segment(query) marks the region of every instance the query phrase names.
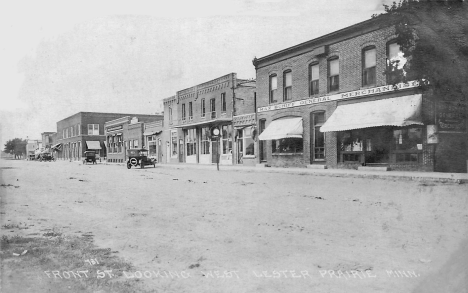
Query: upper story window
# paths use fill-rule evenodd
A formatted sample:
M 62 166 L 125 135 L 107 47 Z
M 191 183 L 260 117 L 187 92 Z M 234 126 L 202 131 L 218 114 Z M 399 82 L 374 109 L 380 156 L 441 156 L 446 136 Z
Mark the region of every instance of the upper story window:
M 372 47 L 367 47 L 363 49 L 362 54 L 362 85 L 365 86 L 372 86 L 376 84 L 376 49 L 373 45 Z
M 285 71 L 283 74 L 283 78 L 284 98 L 285 101 L 293 99 L 292 98 L 292 73 L 289 69 L 289 71 Z
M 392 41 L 387 44 L 387 84 L 393 84 L 401 82 L 403 77 L 405 74 L 403 67 L 407 61 L 404 55 L 396 41 Z
M 99 135 L 99 124 L 88 124 L 88 135 Z
M 309 94 L 310 96 L 319 94 L 319 64 L 317 63 L 313 64 L 312 63 L 309 67 Z
M 81 134 L 81 124 L 78 124 L 77 127 L 77 135 L 80 136 Z
M 226 112 L 226 93 L 221 93 L 221 110 L 222 112 Z
M 328 61 L 328 90 L 329 92 L 338 91 L 339 89 L 339 75 L 340 71 L 339 64 L 339 60 L 340 59 L 336 58 Z
M 190 120 L 193 119 L 193 113 L 192 102 L 189 102 L 189 118 Z
M 182 104 L 182 120 L 185 120 L 186 118 L 186 109 L 185 104 L 186 103 Z
M 269 79 L 269 97 L 270 103 L 274 103 L 277 102 L 277 75 L 275 74 L 276 75 L 271 75 Z
M 205 117 L 205 110 L 206 112 L 205 103 L 205 99 L 203 99 L 205 98 L 201 99 L 201 117 Z
M 216 111 L 215 102 L 215 98 L 211 98 L 213 99 L 210 99 L 210 106 L 211 118 L 216 118 Z
M 169 107 L 169 123 L 172 124 L 173 117 L 172 108 L 173 107 Z

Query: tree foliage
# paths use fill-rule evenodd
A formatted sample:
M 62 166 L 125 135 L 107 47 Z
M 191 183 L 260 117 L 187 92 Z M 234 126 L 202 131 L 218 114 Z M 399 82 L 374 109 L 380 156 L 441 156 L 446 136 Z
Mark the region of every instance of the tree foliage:
M 15 158 L 19 157 L 24 154 L 26 154 L 26 150 L 27 140 L 25 140 L 18 138 L 14 138 L 14 139 L 7 141 L 7 142 L 4 146 L 4 152 L 12 154 L 16 155 L 15 156 Z
M 404 0 L 398 3 L 394 2 L 390 6 L 384 5 L 386 13 L 377 17 L 381 18 L 385 25 L 394 25 L 396 30 L 397 42 L 408 61 L 400 74 L 405 73 L 402 80 L 419 80 L 423 89 L 432 89 L 435 96 L 439 99 L 450 101 L 460 101 L 465 102 L 468 96 L 468 11 L 467 4 L 461 1 Z M 395 71 L 395 64 L 386 70 Z

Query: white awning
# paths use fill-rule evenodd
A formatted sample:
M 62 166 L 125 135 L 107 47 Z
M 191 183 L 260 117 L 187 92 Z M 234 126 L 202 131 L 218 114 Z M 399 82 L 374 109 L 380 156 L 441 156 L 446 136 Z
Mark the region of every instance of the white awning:
M 331 116 L 327 120 L 320 129 L 320 132 L 341 131 L 381 126 L 404 126 L 417 124 L 423 125 L 421 117 L 422 99 L 422 94 L 413 95 L 365 102 L 343 105 L 338 106 Z
M 88 149 L 95 150 L 101 149 L 100 142 L 98 141 L 86 141 L 87 147 Z
M 272 121 L 268 126 L 259 136 L 259 140 L 272 140 L 284 138 L 303 138 L 303 134 L 302 117 L 295 117 L 293 118 L 285 118 Z
M 154 130 L 148 131 L 148 130 L 143 133 L 144 136 L 148 136 L 157 134 L 162 132 L 162 129 L 156 129 L 158 130 Z

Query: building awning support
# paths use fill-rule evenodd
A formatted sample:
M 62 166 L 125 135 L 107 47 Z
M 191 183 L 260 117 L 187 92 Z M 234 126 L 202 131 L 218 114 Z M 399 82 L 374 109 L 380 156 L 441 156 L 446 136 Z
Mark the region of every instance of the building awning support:
M 285 118 L 272 121 L 268 126 L 259 136 L 259 140 L 273 140 L 285 138 L 303 138 L 303 132 L 302 117 L 295 117 L 293 118 Z
M 338 106 L 331 116 L 327 120 L 320 129 L 321 132 L 342 131 L 383 126 L 396 126 L 398 127 L 412 125 L 423 125 L 421 116 L 422 100 L 421 94 L 364 102 L 342 105 Z

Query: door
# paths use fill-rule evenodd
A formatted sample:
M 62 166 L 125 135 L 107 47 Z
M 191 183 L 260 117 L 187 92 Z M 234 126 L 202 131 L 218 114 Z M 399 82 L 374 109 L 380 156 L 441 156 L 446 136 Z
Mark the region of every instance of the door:
M 218 151 L 219 149 L 218 144 L 219 138 L 215 138 L 213 137 L 211 141 L 212 157 L 212 163 L 217 163 L 218 161 Z
M 325 162 L 325 133 L 321 132 L 320 128 L 325 121 L 325 112 L 321 111 L 322 112 L 318 112 L 310 113 L 310 162 L 311 164 L 319 162 Z
M 259 141 L 259 154 L 260 162 L 266 162 L 266 141 L 260 140 Z M 265 129 L 265 125 L 266 121 L 265 119 L 261 119 L 260 121 L 259 119 L 259 131 L 258 135 L 260 135 Z
M 366 138 L 364 142 L 365 154 L 365 164 L 388 164 L 389 160 L 390 148 L 392 143 L 393 133 L 392 129 L 388 127 L 376 127 L 374 128 L 370 128 L 365 130 Z
M 171 152 L 170 151 L 170 143 L 168 142 L 166 142 L 166 163 L 170 163 Z
M 184 161 L 184 142 L 181 138 L 179 141 L 179 147 L 178 145 L 179 151 L 179 163 L 183 163 Z

